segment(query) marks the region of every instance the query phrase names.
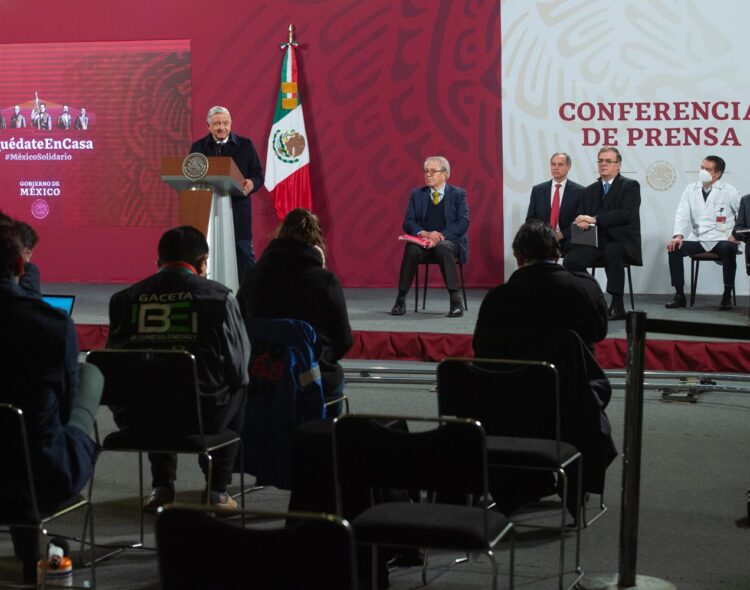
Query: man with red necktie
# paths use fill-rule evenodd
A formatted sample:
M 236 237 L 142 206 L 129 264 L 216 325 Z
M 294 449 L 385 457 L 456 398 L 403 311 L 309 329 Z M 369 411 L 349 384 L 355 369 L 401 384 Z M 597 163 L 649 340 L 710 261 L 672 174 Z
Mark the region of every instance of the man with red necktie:
M 577 212 L 578 200 L 584 189 L 581 185 L 567 178 L 572 164 L 571 157 L 565 152 L 555 152 L 550 159 L 550 168 L 552 179 L 534 186 L 531 192 L 529 206 L 526 219 L 539 219 L 548 224 L 554 229 L 559 240 L 563 255 L 570 251 L 570 237 L 571 227 Z

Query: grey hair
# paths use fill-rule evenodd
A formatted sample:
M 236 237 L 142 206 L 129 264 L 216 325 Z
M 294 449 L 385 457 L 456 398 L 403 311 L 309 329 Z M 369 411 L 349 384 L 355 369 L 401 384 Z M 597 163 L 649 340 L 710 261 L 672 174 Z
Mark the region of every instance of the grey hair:
M 220 106 L 213 106 L 208 110 L 207 117 L 207 123 L 210 124 L 210 120 L 212 116 L 219 114 L 224 114 L 231 118 L 229 110 L 224 107 Z
M 429 161 L 438 161 L 440 165 L 441 170 L 446 173 L 447 176 L 450 176 L 450 165 L 448 161 L 445 157 L 441 156 L 433 156 L 425 159 L 423 166 L 426 166 Z
M 572 166 L 572 161 L 570 155 L 564 152 L 554 152 L 550 158 L 550 164 L 556 156 L 563 156 L 565 159 L 568 166 Z

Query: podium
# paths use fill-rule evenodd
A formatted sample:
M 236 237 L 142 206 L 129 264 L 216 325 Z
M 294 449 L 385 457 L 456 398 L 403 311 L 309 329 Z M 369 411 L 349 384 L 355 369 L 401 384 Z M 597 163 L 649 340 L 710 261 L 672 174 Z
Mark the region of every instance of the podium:
M 244 196 L 243 189 L 244 178 L 231 157 L 208 157 L 208 172 L 198 180 L 192 180 L 184 175 L 182 165 L 185 158 L 179 157 L 162 157 L 161 176 L 162 180 L 179 192 L 179 225 L 191 225 L 203 232 L 209 245 L 208 278 L 224 284 L 236 294 L 239 288 L 232 206 L 232 196 Z

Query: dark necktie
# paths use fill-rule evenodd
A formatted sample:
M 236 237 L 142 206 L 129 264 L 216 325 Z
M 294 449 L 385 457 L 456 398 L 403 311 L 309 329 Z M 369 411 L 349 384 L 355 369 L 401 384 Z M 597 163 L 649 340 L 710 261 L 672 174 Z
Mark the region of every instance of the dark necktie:
M 561 184 L 556 183 L 551 208 L 550 218 L 549 225 L 554 229 L 556 229 L 558 224 L 559 219 L 560 205 L 560 190 Z
M 702 189 L 703 199 L 704 197 L 704 202 L 706 202 L 709 195 L 711 191 L 711 189 L 704 189 L 706 188 Z

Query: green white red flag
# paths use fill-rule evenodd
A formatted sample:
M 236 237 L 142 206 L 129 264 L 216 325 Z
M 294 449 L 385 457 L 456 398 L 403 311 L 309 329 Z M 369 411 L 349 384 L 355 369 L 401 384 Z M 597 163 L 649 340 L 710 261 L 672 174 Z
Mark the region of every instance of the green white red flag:
M 309 170 L 310 157 L 301 101 L 299 92 L 296 53 L 297 42 L 291 41 L 280 46 L 285 50 L 281 73 L 281 78 L 273 124 L 269 136 L 265 175 L 265 187 L 273 195 L 277 216 L 282 220 L 291 209 L 301 207 L 312 210 L 312 194 Z

